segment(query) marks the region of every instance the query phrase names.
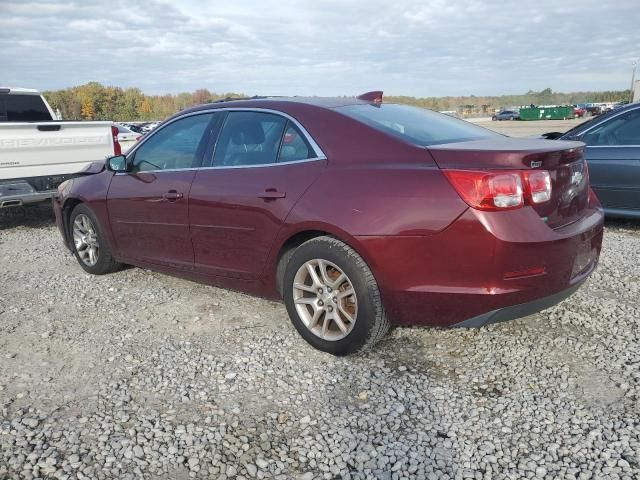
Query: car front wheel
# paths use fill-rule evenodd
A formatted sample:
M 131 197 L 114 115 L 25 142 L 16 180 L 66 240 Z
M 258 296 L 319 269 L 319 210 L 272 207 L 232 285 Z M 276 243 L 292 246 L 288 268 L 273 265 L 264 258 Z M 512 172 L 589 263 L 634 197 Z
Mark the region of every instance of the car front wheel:
M 91 274 L 100 275 L 112 272 L 118 270 L 122 265 L 112 257 L 110 247 L 102 231 L 95 215 L 90 208 L 83 204 L 79 204 L 73 210 L 70 217 L 70 231 L 72 235 L 74 244 L 74 254 L 78 262 L 83 269 Z
M 294 326 L 303 338 L 315 348 L 336 355 L 348 355 L 370 347 L 386 334 L 389 329 L 389 323 L 382 304 L 377 283 L 370 269 L 361 257 L 350 246 L 332 237 L 324 236 L 309 240 L 296 249 L 287 264 L 283 284 L 283 294 L 287 310 Z

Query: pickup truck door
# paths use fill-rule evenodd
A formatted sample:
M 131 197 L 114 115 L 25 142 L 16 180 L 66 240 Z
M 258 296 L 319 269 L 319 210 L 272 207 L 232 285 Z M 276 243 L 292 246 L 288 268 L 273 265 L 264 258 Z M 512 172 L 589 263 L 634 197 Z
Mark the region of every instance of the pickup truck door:
M 200 165 L 216 115 L 212 113 L 203 113 L 180 118 L 160 127 L 128 155 L 129 172 L 113 175 L 107 199 L 111 227 L 120 255 L 126 259 L 132 259 L 179 268 L 192 268 L 194 257 L 188 222 L 188 203 L 189 193 L 196 170 Z
M 587 145 L 585 153 L 589 168 L 591 185 L 603 205 L 607 209 L 640 209 L 640 107 L 617 116 L 586 132 L 581 138 Z

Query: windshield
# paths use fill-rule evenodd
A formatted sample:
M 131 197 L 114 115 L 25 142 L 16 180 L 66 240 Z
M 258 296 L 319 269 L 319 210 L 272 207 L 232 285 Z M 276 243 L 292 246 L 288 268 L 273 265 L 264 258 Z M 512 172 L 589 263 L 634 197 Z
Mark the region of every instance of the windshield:
M 358 104 L 339 107 L 336 110 L 365 124 L 410 143 L 422 146 L 483 139 L 502 136 L 486 129 L 456 118 L 429 110 L 406 105 L 392 104 Z

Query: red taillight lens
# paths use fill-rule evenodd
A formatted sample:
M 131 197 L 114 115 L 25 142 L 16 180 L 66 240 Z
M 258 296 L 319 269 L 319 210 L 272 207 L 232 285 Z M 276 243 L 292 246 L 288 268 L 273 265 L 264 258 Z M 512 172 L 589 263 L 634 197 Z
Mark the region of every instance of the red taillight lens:
M 111 131 L 113 138 L 114 151 L 114 155 L 121 155 L 122 153 L 121 145 L 119 144 L 118 137 L 118 129 L 116 126 L 112 125 L 111 127 Z
M 473 208 L 481 210 L 502 210 L 522 207 L 525 203 L 525 190 L 528 203 L 539 204 L 550 200 L 552 191 L 551 179 L 549 172 L 544 170 L 527 171 L 480 171 L 458 170 L 442 170 L 463 200 Z
M 551 196 L 551 180 L 549 172 L 544 170 L 537 170 L 535 171 L 527 171 L 523 172 L 525 182 L 531 203 L 538 204 L 550 200 Z
M 444 170 L 445 174 L 453 186 L 467 204 L 474 208 L 481 210 L 500 210 L 518 208 L 524 205 L 524 199 L 522 183 L 520 172 L 498 172 L 455 170 Z

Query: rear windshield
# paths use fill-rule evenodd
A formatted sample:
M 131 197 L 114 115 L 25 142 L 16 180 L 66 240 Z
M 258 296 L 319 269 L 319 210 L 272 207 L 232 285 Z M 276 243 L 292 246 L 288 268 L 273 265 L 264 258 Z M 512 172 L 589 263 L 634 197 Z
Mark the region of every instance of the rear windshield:
M 424 146 L 465 141 L 476 140 L 498 136 L 498 134 L 470 123 L 453 117 L 417 107 L 395 104 L 358 104 L 339 107 L 336 110 L 381 131 L 413 144 Z
M 40 95 L 26 94 L 0 94 L 0 121 L 9 122 L 27 122 L 48 121 L 52 120 L 51 115 Z

